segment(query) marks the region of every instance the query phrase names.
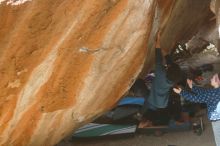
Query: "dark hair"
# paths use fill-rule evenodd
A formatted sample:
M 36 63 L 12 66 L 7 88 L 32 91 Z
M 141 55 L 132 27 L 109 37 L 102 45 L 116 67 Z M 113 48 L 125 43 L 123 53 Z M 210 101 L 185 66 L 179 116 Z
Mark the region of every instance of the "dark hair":
M 134 96 L 141 96 L 146 97 L 149 93 L 149 91 L 146 85 L 145 84 L 144 80 L 142 79 L 137 79 L 133 85 L 132 86 L 130 90 L 132 92 L 136 95 Z
M 172 81 L 173 83 L 177 83 L 181 81 L 183 77 L 183 73 L 181 69 L 178 64 L 173 63 L 169 65 L 167 69 L 167 74 L 166 75 L 168 80 Z

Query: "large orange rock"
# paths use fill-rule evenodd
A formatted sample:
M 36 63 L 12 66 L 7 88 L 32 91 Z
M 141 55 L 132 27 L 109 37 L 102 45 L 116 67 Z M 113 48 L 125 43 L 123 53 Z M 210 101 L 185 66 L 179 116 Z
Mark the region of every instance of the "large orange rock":
M 137 75 L 140 71 L 143 64 L 146 53 L 146 43 L 149 36 L 152 25 L 152 21 L 156 2 L 152 0 L 101 0 L 78 1 L 72 0 L 35 0 L 22 3 L 24 4 L 13 5 L 13 2 L 7 5 L 7 0 L 0 5 L 0 72 L 1 76 L 0 87 L 0 145 L 15 145 L 19 146 L 26 145 L 43 145 L 47 146 L 55 144 L 81 124 L 100 114 L 104 111 L 112 107 L 128 88 Z
M 145 72 L 152 66 L 151 62 L 154 55 L 153 45 L 155 32 L 160 28 L 162 30 L 163 46 L 169 49 L 179 40 L 188 38 L 192 36 L 202 23 L 207 17 L 209 1 L 191 0 L 178 1 L 170 0 L 88 0 L 86 1 L 74 0 L 0 0 L 0 92 L 0 145 L 7 146 L 27 146 L 25 145 L 47 146 L 54 145 L 78 127 L 83 124 L 90 121 L 113 106 L 128 89 L 141 71 L 145 62 Z M 190 12 L 194 16 L 201 16 L 189 23 L 192 18 L 189 17 Z M 181 18 L 182 13 L 184 17 Z

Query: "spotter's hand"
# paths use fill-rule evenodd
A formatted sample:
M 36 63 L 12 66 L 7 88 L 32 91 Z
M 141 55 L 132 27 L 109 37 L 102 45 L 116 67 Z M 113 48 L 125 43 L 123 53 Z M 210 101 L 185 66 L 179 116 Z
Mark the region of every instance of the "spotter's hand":
M 187 79 L 187 83 L 188 85 L 192 90 L 192 88 L 193 84 L 192 86 L 193 82 L 193 81 L 189 79 Z
M 179 93 L 183 90 L 180 88 L 173 88 L 173 91 L 178 94 L 181 94 Z

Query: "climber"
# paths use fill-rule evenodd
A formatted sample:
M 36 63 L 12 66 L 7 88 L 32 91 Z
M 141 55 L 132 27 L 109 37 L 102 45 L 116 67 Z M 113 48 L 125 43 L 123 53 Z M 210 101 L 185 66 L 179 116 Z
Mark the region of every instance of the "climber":
M 155 61 L 156 59 L 155 66 L 155 77 L 153 81 L 152 86 L 150 90 L 150 92 L 144 103 L 143 107 L 139 113 L 137 113 L 136 118 L 140 120 L 145 113 L 146 113 L 148 109 L 152 110 L 156 110 L 158 109 L 160 110 L 167 107 L 169 96 L 169 90 L 172 89 L 173 85 L 174 85 L 180 81 L 181 81 L 182 78 L 181 77 L 182 72 L 179 66 L 170 60 L 169 59 L 169 63 L 167 63 L 166 68 L 163 64 L 163 58 L 161 49 L 160 44 L 160 32 L 158 32 L 157 35 L 155 47 Z

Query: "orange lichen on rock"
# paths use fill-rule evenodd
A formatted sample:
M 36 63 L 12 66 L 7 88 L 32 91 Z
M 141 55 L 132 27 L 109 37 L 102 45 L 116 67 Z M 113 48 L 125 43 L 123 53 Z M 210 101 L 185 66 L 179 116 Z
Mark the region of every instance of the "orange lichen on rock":
M 0 2 L 0 74 L 1 78 L 0 83 L 0 145 L 15 145 L 19 146 L 34 145 L 40 146 L 45 145 L 49 146 L 55 144 L 72 132 L 78 127 L 111 108 L 123 95 L 127 91 L 143 68 L 145 60 L 149 64 L 152 60 L 153 53 L 152 47 L 154 35 L 157 29 L 162 27 L 167 36 L 164 42 L 168 48 L 179 39 L 172 38 L 181 38 L 181 31 L 187 29 L 185 20 L 190 12 L 186 10 L 184 17 L 180 19 L 175 13 L 182 14 L 178 11 L 187 8 L 192 2 L 196 4 L 195 1 L 187 0 L 183 1 L 141 0 L 91 0 L 87 1 L 73 0 L 39 0 L 13 1 L 5 0 Z M 203 11 L 206 3 L 197 0 L 197 2 L 202 4 L 196 7 L 201 11 L 190 7 L 194 15 Z M 193 29 L 198 26 L 197 23 L 205 17 L 200 17 L 190 22 L 188 28 Z M 189 32 L 183 39 L 193 34 L 193 32 Z M 160 15 L 154 14 L 160 10 Z M 155 17 L 161 17 L 160 21 Z M 174 32 L 179 35 L 175 37 Z M 178 8 L 184 4 L 182 8 Z M 163 34 L 161 38 L 165 38 Z
M 13 5 L 6 0 L 0 4 L 0 13 L 6 15 L 1 15 L 0 30 L 0 73 L 2 78 L 0 82 L 1 91 L 0 96 L 0 145 L 53 145 L 83 123 L 90 120 L 95 116 L 110 108 L 123 94 L 129 87 L 140 71 L 146 55 L 146 41 L 150 34 L 152 18 L 155 7 L 155 1 L 151 0 L 142 0 L 138 1 L 128 0 L 92 0 L 87 2 L 83 1 L 66 0 L 62 1 L 56 0 L 35 0 Z
M 13 145 L 17 146 L 28 145 L 29 141 L 34 133 L 35 130 L 41 117 L 41 113 L 39 109 L 35 104 L 32 109 L 31 107 L 30 110 L 26 111 L 22 116 L 23 118 L 17 121 L 11 126 L 11 130 L 12 129 L 14 130 L 9 132 L 11 133 L 8 136 L 7 134 L 8 138 L 7 141 L 1 145 L 9 146 L 7 145 Z M 12 138 L 14 139 L 11 139 Z

